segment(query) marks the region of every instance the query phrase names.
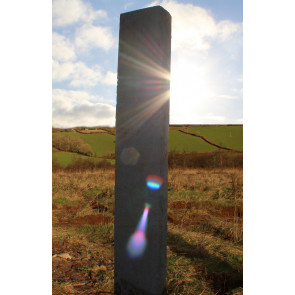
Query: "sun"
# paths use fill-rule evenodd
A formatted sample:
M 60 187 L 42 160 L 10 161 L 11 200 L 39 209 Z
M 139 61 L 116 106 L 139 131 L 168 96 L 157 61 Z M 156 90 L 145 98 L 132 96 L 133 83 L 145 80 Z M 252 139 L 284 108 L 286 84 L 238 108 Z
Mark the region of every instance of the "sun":
M 185 121 L 188 112 L 192 112 L 195 108 L 196 109 L 201 105 L 208 103 L 207 99 L 211 92 L 210 85 L 210 80 L 208 77 L 208 72 L 205 67 L 195 63 L 189 63 L 188 61 L 180 60 L 175 63 L 171 65 L 170 93 L 170 104 L 172 112 L 182 113 L 184 121 Z

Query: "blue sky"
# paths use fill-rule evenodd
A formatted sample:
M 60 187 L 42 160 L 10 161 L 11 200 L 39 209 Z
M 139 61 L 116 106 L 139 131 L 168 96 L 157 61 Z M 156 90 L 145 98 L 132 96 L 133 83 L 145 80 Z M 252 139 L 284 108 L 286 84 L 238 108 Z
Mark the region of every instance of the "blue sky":
M 53 107 L 52 124 L 56 127 L 93 126 L 104 125 L 115 126 L 116 90 L 116 77 L 118 57 L 119 20 L 121 13 L 156 5 L 162 5 L 172 16 L 171 92 L 170 97 L 170 124 L 242 124 L 243 110 L 242 91 L 243 87 L 242 66 L 243 3 L 239 0 L 224 0 L 174 1 L 170 0 L 148 1 L 72 0 L 53 0 L 52 9 L 53 25 L 52 46 L 53 60 L 53 70 L 52 74 L 53 82 Z

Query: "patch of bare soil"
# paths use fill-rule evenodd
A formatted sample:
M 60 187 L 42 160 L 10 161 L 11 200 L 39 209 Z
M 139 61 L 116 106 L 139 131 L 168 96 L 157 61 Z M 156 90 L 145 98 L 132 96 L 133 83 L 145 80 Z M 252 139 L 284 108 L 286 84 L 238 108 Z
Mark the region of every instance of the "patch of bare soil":
M 72 206 L 61 204 L 53 204 L 52 206 L 53 214 L 52 221 L 53 225 L 57 224 L 59 226 L 71 226 L 72 220 L 79 210 L 81 210 L 81 206 Z
M 105 224 L 113 222 L 113 218 L 108 216 L 104 216 L 103 214 L 96 214 L 98 215 L 93 215 L 81 216 L 77 217 L 71 222 L 73 225 L 80 226 L 86 225 L 91 224 L 89 225 Z
M 59 204 L 53 204 L 52 207 L 53 210 L 58 210 L 60 211 L 55 213 L 57 214 L 60 213 L 68 215 L 72 215 L 77 213 L 80 209 L 81 211 L 81 206 L 74 206 Z
M 103 214 L 96 214 L 98 215 L 93 215 L 81 216 L 71 219 L 59 219 L 58 221 L 58 225 L 61 227 L 70 227 L 74 228 L 89 225 L 95 225 L 111 223 L 113 222 L 113 218 L 108 216 L 104 216 Z
M 54 224 L 58 224 L 58 226 L 65 227 L 78 227 L 88 225 L 94 225 L 105 224 L 113 222 L 113 218 L 108 216 L 104 216 L 103 214 L 90 215 L 75 217 L 79 210 L 81 210 L 81 206 L 72 206 L 66 205 L 54 204 L 53 203 L 52 208 L 55 212 L 54 211 L 53 222 Z M 108 210 L 105 206 L 101 205 L 96 208 L 101 210 L 98 212 L 104 212 Z
M 169 208 L 174 209 L 189 209 L 193 208 L 198 209 L 208 209 L 213 206 L 212 203 L 213 202 L 207 201 L 194 202 L 188 201 L 174 201 L 169 204 Z
M 218 213 L 223 217 L 231 217 L 235 216 L 239 217 L 243 217 L 243 208 L 240 206 L 230 206 L 228 207 L 222 208 L 218 210 Z
M 54 242 L 52 246 L 52 255 L 53 283 L 67 283 L 71 285 L 75 291 L 75 294 L 101 294 L 98 290 L 98 284 L 104 281 L 105 271 L 111 271 L 115 268 L 112 260 L 103 260 L 98 257 L 88 255 L 87 250 L 85 246 L 77 243 L 73 244 L 65 240 L 62 241 Z M 53 288 L 53 295 L 55 293 Z
M 209 220 L 209 215 L 199 214 L 193 213 L 195 214 L 190 214 L 189 217 L 183 217 L 175 215 L 172 213 L 168 213 L 168 222 L 170 222 L 176 225 L 183 225 L 185 226 L 190 225 L 203 224 L 207 224 Z
M 98 212 L 106 212 L 111 210 L 106 206 L 105 206 L 97 201 L 98 200 L 95 200 L 91 202 L 90 205 L 92 209 L 98 210 Z M 114 213 L 114 210 L 112 210 L 112 213 Z
M 222 218 L 228 221 L 234 221 L 239 223 L 243 223 L 243 208 L 240 206 L 232 206 L 224 207 L 220 204 L 213 203 L 209 201 L 196 202 L 184 201 L 174 201 L 169 204 L 169 209 L 175 210 L 174 214 L 170 211 L 168 215 L 168 221 L 169 221 L 175 224 L 190 225 L 199 224 L 203 224 L 207 223 L 211 216 Z M 202 209 L 207 210 L 208 214 L 201 213 L 196 213 L 190 214 L 190 210 L 194 208 L 198 210 Z M 185 214 L 176 214 L 181 210 L 187 210 Z
M 218 217 L 221 217 L 226 220 L 232 222 L 241 223 L 239 224 L 243 223 L 243 207 L 239 206 L 228 206 L 230 207 L 220 208 L 214 215 Z

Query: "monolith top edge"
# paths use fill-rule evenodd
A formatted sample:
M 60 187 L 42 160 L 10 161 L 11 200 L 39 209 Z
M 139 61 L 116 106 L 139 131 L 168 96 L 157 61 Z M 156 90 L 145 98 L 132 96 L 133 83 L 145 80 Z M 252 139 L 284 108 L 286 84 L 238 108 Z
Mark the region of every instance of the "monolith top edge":
M 162 6 L 158 5 L 156 6 L 154 6 L 141 9 L 135 10 L 128 12 L 126 12 L 119 15 L 121 16 L 125 16 L 126 14 L 130 15 L 134 14 L 138 14 L 142 13 L 152 10 L 160 10 L 166 13 L 171 17 L 170 13 L 165 9 Z

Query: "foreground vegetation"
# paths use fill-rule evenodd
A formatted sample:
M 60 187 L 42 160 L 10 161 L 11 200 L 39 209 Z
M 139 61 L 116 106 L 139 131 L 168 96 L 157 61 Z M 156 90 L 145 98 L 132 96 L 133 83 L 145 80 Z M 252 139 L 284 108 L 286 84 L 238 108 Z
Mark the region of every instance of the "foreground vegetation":
M 243 240 L 243 197 L 242 188 L 243 184 L 242 169 L 233 168 L 213 169 L 181 169 L 176 166 L 169 170 L 167 256 L 167 294 L 211 295 L 230 294 L 234 295 L 242 294 Z M 114 262 L 113 250 L 114 246 L 114 233 L 113 229 L 114 211 L 114 168 L 106 163 L 103 167 L 71 169 L 64 169 L 59 166 L 54 170 L 52 181 L 53 189 L 53 294 L 113 294 Z

